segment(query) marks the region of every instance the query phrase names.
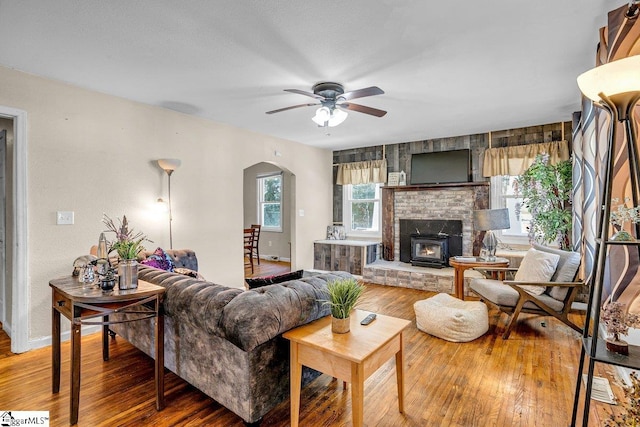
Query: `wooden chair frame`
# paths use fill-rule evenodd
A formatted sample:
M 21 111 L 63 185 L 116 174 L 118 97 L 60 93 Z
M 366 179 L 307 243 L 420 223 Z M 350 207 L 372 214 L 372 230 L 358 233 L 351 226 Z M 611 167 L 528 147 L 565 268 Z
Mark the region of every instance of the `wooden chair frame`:
M 519 295 L 517 302 L 515 306 L 508 306 L 497 304 L 471 289 L 481 300 L 507 314 L 509 317 L 505 330 L 502 336 L 503 339 L 508 339 L 512 329 L 515 324 L 518 317 L 521 312 L 548 316 L 549 315 L 559 320 L 581 334 L 584 330 L 569 320 L 568 315 L 571 309 L 572 304 L 579 288 L 584 285 L 584 281 L 562 282 L 538 282 L 507 280 L 502 280 L 503 285 L 508 286 L 517 291 Z M 566 287 L 570 288 L 563 300 L 563 310 L 559 312 L 550 307 L 534 295 L 529 293 L 519 286 L 522 285 L 529 285 L 551 287 Z M 515 274 L 516 268 L 476 268 L 478 271 L 497 274 L 503 274 L 511 273 Z M 523 307 L 528 302 L 532 303 L 539 308 Z
M 255 234 L 255 228 L 245 228 L 244 231 L 243 241 L 244 243 L 244 255 L 246 260 L 248 257 L 248 261 L 249 262 L 245 261 L 245 267 L 250 266 L 252 275 L 254 273 L 253 254 Z

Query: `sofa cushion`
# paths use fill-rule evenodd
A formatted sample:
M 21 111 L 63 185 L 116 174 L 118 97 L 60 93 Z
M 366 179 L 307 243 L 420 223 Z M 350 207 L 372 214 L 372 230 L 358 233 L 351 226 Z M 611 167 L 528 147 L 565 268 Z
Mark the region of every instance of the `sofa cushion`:
M 298 271 L 288 272 L 283 274 L 261 277 L 245 279 L 245 281 L 249 289 L 253 289 L 268 285 L 282 283 L 290 280 L 294 280 L 302 278 L 304 271 L 299 269 Z
M 548 282 L 554 274 L 560 257 L 559 255 L 543 251 L 539 251 L 531 247 L 526 253 L 515 275 L 514 281 L 528 282 Z M 533 295 L 542 295 L 546 290 L 546 286 L 530 285 L 518 285 Z

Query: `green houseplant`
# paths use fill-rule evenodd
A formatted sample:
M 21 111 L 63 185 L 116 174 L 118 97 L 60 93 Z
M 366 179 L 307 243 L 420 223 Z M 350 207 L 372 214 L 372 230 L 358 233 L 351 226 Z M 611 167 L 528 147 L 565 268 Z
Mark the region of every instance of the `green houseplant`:
M 350 331 L 350 314 L 357 303 L 365 288 L 365 287 L 352 277 L 348 279 L 339 279 L 328 284 L 327 289 L 328 299 L 322 301 L 326 304 L 329 304 L 331 308 L 332 322 L 332 331 L 336 333 L 345 333 Z
M 566 250 L 570 250 L 570 237 L 572 226 L 572 215 L 570 206 L 571 200 L 572 178 L 572 166 L 569 160 L 561 161 L 554 165 L 549 164 L 549 154 L 537 155 L 533 163 L 516 181 L 516 193 L 521 195 L 532 216 L 531 226 L 529 231 L 530 239 L 544 243 L 552 243 L 558 241 L 560 248 Z
M 137 274 L 137 258 L 140 252 L 144 250 L 143 241 L 149 241 L 143 233 L 134 231 L 129 225 L 126 216 L 123 216 L 121 220 L 119 219 L 117 224 L 108 216 L 104 214 L 103 221 L 107 228 L 106 231 L 115 233 L 115 239 L 109 243 L 108 253 L 115 251 L 121 260 L 118 265 L 119 288 L 124 290 L 137 288 L 138 275 Z

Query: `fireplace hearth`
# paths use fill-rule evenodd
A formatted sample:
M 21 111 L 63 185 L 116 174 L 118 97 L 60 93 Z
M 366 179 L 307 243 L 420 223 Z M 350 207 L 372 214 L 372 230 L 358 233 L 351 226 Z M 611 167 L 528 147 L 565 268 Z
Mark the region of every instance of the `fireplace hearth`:
M 416 266 L 439 268 L 448 267 L 449 253 L 449 235 L 433 235 L 433 236 L 418 234 L 411 234 L 411 265 Z

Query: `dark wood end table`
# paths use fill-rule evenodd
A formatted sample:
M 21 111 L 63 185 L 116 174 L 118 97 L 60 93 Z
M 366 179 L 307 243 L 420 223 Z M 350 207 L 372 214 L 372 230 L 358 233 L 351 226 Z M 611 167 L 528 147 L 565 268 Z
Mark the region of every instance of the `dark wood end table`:
M 97 286 L 86 288 L 76 277 L 65 277 L 49 281 L 52 292 L 52 392 L 58 394 L 60 387 L 60 363 L 61 333 L 60 324 L 61 314 L 71 321 L 71 367 L 70 424 L 76 424 L 78 420 L 80 380 L 81 342 L 81 325 L 102 325 L 103 341 L 103 360 L 109 360 L 108 336 L 110 324 L 121 323 L 123 321 L 110 321 L 109 315 L 116 313 L 127 313 L 135 315 L 135 320 L 154 318 L 155 328 L 154 334 L 155 344 L 155 372 L 156 410 L 164 409 L 164 321 L 161 304 L 165 289 L 144 281 L 139 281 L 137 289 L 119 290 L 117 286 L 113 291 L 104 292 Z

